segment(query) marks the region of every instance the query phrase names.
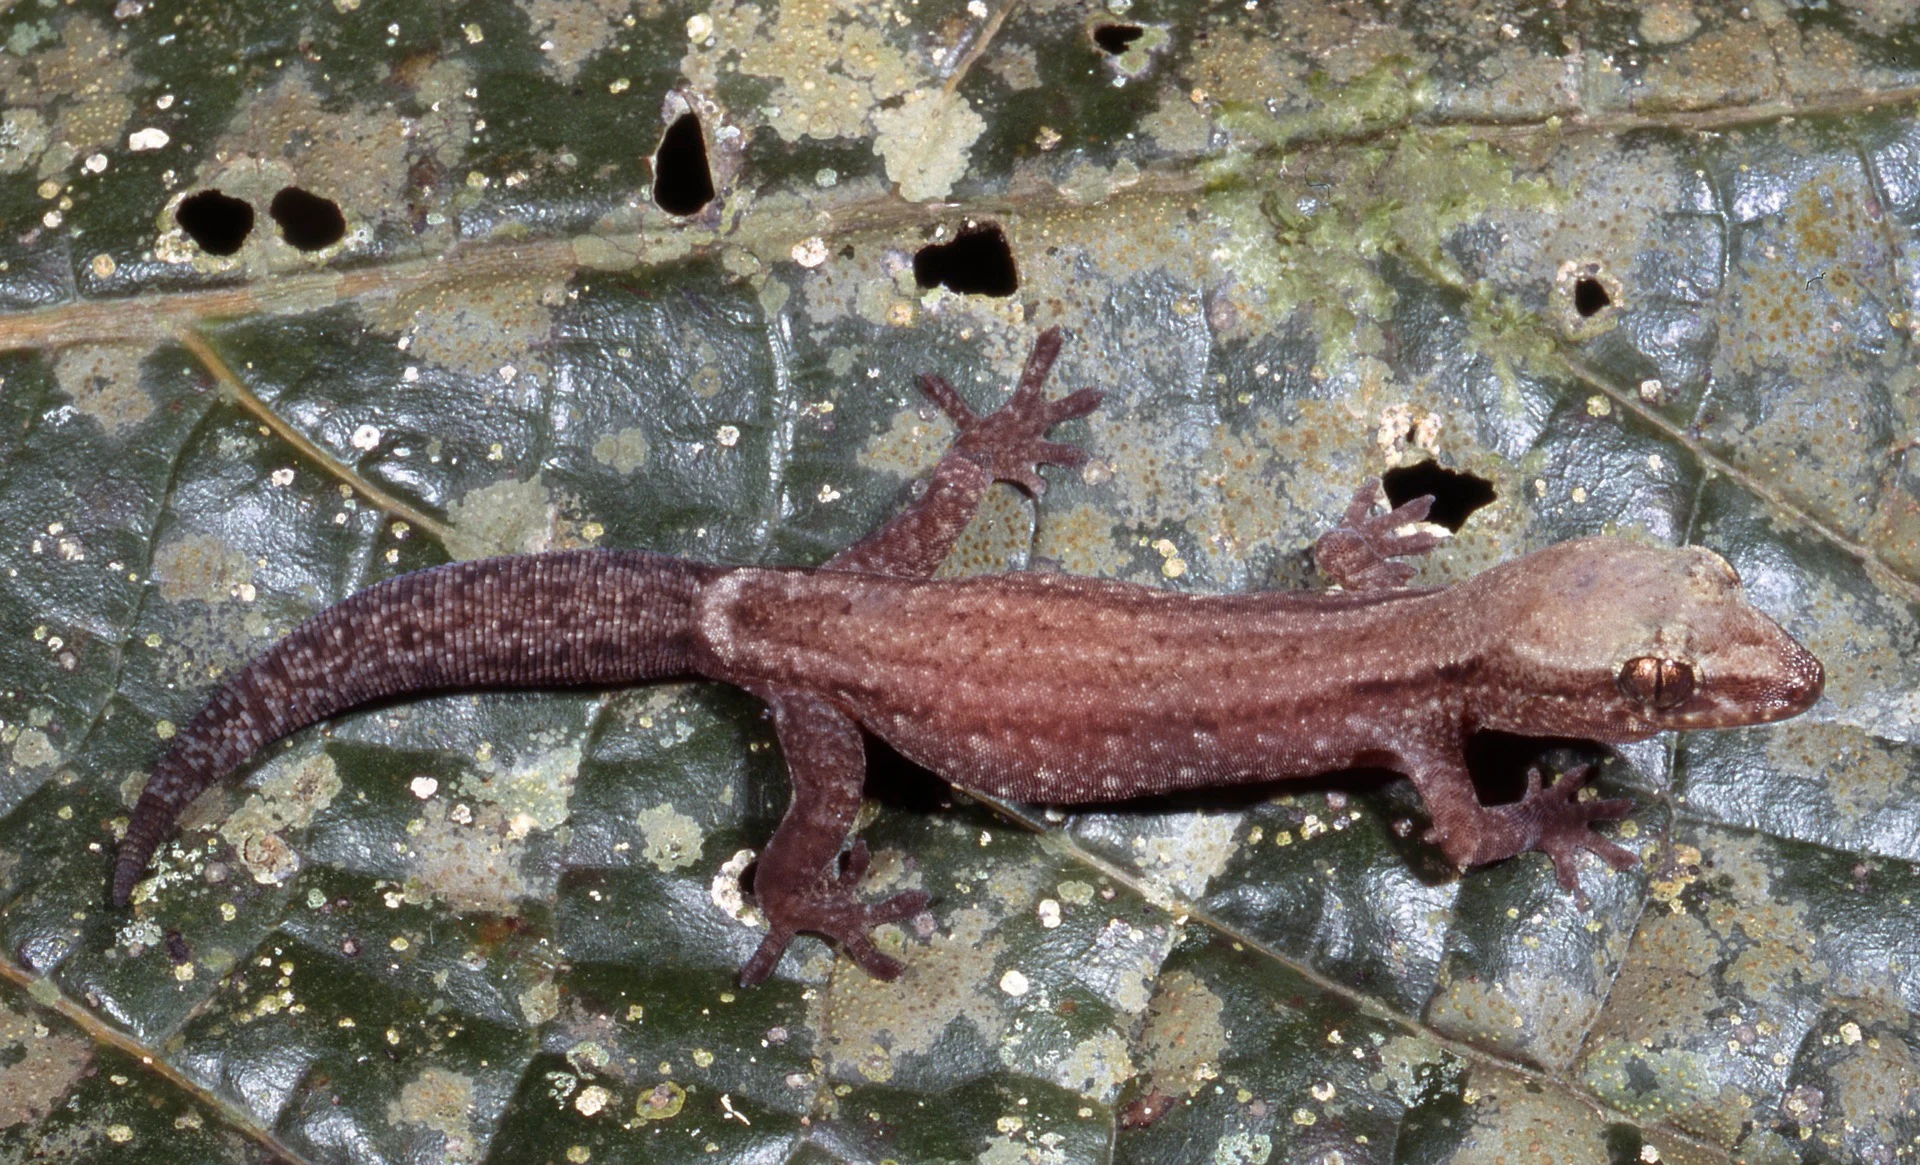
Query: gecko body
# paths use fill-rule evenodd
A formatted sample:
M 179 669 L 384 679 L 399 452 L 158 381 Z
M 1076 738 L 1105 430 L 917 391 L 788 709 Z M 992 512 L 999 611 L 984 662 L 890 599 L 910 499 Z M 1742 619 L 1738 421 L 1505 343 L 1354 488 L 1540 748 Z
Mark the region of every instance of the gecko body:
M 893 520 L 818 569 L 723 567 L 638 551 L 578 550 L 459 563 L 392 579 L 318 613 L 224 684 L 156 766 L 121 840 L 111 890 L 121 905 L 185 804 L 267 742 L 356 706 L 429 690 L 633 683 L 689 675 L 739 685 L 767 702 L 793 786 L 794 800 L 759 860 L 752 887 L 770 931 L 741 973 L 747 984 L 765 979 L 797 932 L 832 937 L 870 974 L 892 979 L 901 965 L 872 946 L 872 927 L 918 914 L 929 898 L 918 890 L 867 903 L 855 892 L 869 860 L 864 842 L 848 843 L 865 775 L 863 729 L 962 788 L 1036 803 L 1077 804 L 1378 765 L 1410 776 L 1432 817 L 1428 838 L 1461 868 L 1536 849 L 1552 858 L 1561 883 L 1578 893 L 1575 858 L 1584 849 L 1623 869 L 1635 856 L 1592 831 L 1589 822 L 1625 816 L 1629 801 L 1576 799 L 1584 770 L 1544 786 L 1535 772 L 1520 802 L 1482 806 L 1463 761 L 1467 738 L 1482 729 L 1623 743 L 1664 731 L 1767 723 L 1805 711 L 1822 693 L 1820 662 L 1743 597 L 1736 572 L 1712 551 L 1590 538 L 1547 547 L 1448 588 L 1414 588 L 1402 557 L 1430 550 L 1434 536 L 1406 530 L 1426 516 L 1429 498 L 1377 515 L 1378 482 L 1362 489 L 1340 525 L 1315 544 L 1317 561 L 1345 590 L 1206 596 L 1034 571 L 951 580 L 931 577 L 994 479 L 1042 491 L 1039 464 L 1080 464 L 1082 451 L 1043 439 L 1053 424 L 1093 411 L 1097 392 L 1046 401 L 1042 387 L 1061 342 L 1053 329 L 1041 335 L 1012 399 L 979 417 L 937 376 L 921 385 L 961 428 L 920 497 Z

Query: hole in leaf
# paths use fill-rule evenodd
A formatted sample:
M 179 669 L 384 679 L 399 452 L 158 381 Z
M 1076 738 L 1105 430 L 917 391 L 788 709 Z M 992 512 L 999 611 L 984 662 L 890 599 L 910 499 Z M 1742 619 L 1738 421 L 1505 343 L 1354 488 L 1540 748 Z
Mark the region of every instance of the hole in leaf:
M 204 251 L 212 255 L 225 256 L 236 253 L 250 233 L 255 219 L 255 212 L 248 202 L 225 195 L 217 189 L 207 189 L 188 196 L 176 208 L 175 219 L 180 228 Z
M 715 196 L 703 129 L 697 116 L 689 111 L 681 115 L 665 131 L 654 157 L 654 200 L 661 209 L 675 216 L 692 215 L 704 208 Z
M 1574 738 L 1524 736 L 1492 730 L 1483 730 L 1470 734 L 1464 752 L 1464 758 L 1477 795 L 1483 805 L 1511 804 L 1522 799 L 1526 791 L 1526 777 L 1530 768 L 1541 769 L 1543 783 L 1549 783 L 1581 762 L 1594 756 L 1592 743 Z
M 1610 306 L 1613 302 L 1603 283 L 1598 279 L 1591 276 L 1582 276 L 1575 281 L 1573 289 L 1573 301 L 1575 309 L 1582 318 L 1589 318 Z
M 1012 295 L 1018 289 L 1018 277 L 1013 255 L 1003 232 L 996 224 L 964 231 L 950 243 L 925 245 L 915 254 L 913 267 L 916 281 L 921 288 L 944 286 L 957 293 L 1004 297 Z
M 1128 47 L 1144 35 L 1144 29 L 1139 26 L 1127 24 L 1105 24 L 1093 28 L 1092 36 L 1097 46 L 1110 55 L 1118 56 L 1124 53 Z
M 335 202 L 290 185 L 279 191 L 270 203 L 269 212 L 280 228 L 282 236 L 288 244 L 303 251 L 319 250 L 335 243 L 344 237 L 346 226 L 344 216 Z
M 1421 496 L 1434 495 L 1435 501 L 1427 520 L 1455 532 L 1461 529 L 1470 514 L 1495 500 L 1496 494 L 1491 483 L 1474 475 L 1447 469 L 1431 459 L 1418 464 L 1388 470 L 1381 477 L 1389 506 L 1398 506 Z

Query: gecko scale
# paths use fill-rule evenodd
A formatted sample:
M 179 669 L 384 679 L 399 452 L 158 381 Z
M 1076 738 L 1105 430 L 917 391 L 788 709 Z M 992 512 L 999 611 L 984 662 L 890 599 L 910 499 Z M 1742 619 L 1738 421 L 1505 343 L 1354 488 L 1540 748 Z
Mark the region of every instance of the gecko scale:
M 724 567 L 640 551 L 576 550 L 463 562 L 392 578 L 317 613 L 231 678 L 175 739 L 145 785 L 117 853 L 111 896 L 121 906 L 187 803 L 266 743 L 352 708 L 402 695 L 461 689 L 627 684 L 669 677 L 700 677 L 741 686 L 768 704 L 794 791 L 791 803 L 758 864 L 752 889 L 770 930 L 740 975 L 748 985 L 766 978 L 798 931 L 831 937 L 869 974 L 893 979 L 901 965 L 872 945 L 870 929 L 920 913 L 929 897 L 919 890 L 868 903 L 856 893 L 869 861 L 864 841 L 848 841 L 863 790 L 865 730 L 960 788 L 1041 804 L 1085 803 L 1376 765 L 1411 777 L 1432 819 L 1427 836 L 1460 868 L 1541 850 L 1575 893 L 1580 849 L 1624 869 L 1635 856 L 1592 831 L 1589 822 L 1626 816 L 1628 800 L 1578 800 L 1584 769 L 1544 786 L 1535 770 L 1520 802 L 1485 807 L 1476 797 L 1462 750 L 1478 729 L 1627 743 L 1670 729 L 1719 728 L 1776 721 L 1807 710 L 1823 691 L 1821 663 L 1743 596 L 1737 573 L 1714 552 L 1593 537 L 1546 547 L 1448 588 L 1406 587 L 1414 569 L 1395 559 L 1431 549 L 1434 535 L 1405 529 L 1427 516 L 1429 497 L 1374 515 L 1380 485 L 1371 480 L 1315 550 L 1319 567 L 1345 589 L 1202 596 L 1048 572 L 936 580 L 931 576 L 996 479 L 1042 492 L 1038 466 L 1082 464 L 1081 449 L 1044 440 L 1053 424 L 1092 412 L 1102 397 L 1089 389 L 1049 402 L 1042 388 L 1062 342 L 1057 328 L 1040 334 L 1013 396 L 995 413 L 977 416 L 939 376 L 920 383 L 960 430 L 921 494 L 896 517 L 817 569 Z

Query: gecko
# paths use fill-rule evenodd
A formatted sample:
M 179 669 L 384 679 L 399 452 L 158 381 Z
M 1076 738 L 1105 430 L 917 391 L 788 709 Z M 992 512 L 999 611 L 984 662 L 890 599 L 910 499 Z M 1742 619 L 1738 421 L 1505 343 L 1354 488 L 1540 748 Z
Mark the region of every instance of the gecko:
M 798 933 L 826 936 L 871 976 L 893 980 L 903 965 L 874 945 L 874 927 L 917 917 L 931 899 L 918 889 L 867 902 L 859 892 L 871 855 L 854 832 L 869 733 L 959 788 L 1023 802 L 1072 805 L 1376 766 L 1410 777 L 1431 821 L 1423 836 L 1460 870 L 1539 850 L 1582 903 L 1576 858 L 1583 850 L 1622 870 L 1637 857 L 1591 827 L 1629 814 L 1631 800 L 1580 798 L 1587 765 L 1545 783 L 1535 767 L 1518 802 L 1481 804 L 1463 755 L 1469 736 L 1484 730 L 1625 744 L 1669 730 L 1757 725 L 1800 714 L 1821 696 L 1825 675 L 1818 659 L 1744 597 L 1739 574 L 1716 552 L 1596 536 L 1547 546 L 1448 587 L 1411 586 L 1413 558 L 1438 544 L 1425 496 L 1380 513 L 1381 483 L 1369 480 L 1313 554 L 1337 588 L 1205 595 L 1043 570 L 940 579 L 934 573 L 996 480 L 1042 495 L 1041 466 L 1082 466 L 1085 450 L 1046 439 L 1053 425 L 1092 413 L 1103 394 L 1087 388 L 1050 401 L 1044 387 L 1063 340 L 1058 327 L 1040 333 L 1011 396 L 996 411 L 977 415 L 941 376 L 922 375 L 919 385 L 959 430 L 916 497 L 888 522 L 815 568 L 713 565 L 640 550 L 576 549 L 452 563 L 383 581 L 313 615 L 222 684 L 154 767 L 126 824 L 112 870 L 111 900 L 121 908 L 185 806 L 265 744 L 359 706 L 427 692 L 705 679 L 739 686 L 765 703 L 790 780 L 793 798 L 752 872 L 751 891 L 769 929 L 739 975 L 748 986 L 766 979 Z

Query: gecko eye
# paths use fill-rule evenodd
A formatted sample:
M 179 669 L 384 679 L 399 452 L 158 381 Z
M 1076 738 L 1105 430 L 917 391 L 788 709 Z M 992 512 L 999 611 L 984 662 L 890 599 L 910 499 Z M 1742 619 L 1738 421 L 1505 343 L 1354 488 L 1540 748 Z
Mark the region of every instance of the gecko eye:
M 1622 668 L 1617 678 L 1619 689 L 1630 698 L 1658 709 L 1672 708 L 1683 703 L 1693 695 L 1696 685 L 1695 673 L 1691 664 L 1682 660 L 1660 657 L 1643 656 L 1629 660 Z

